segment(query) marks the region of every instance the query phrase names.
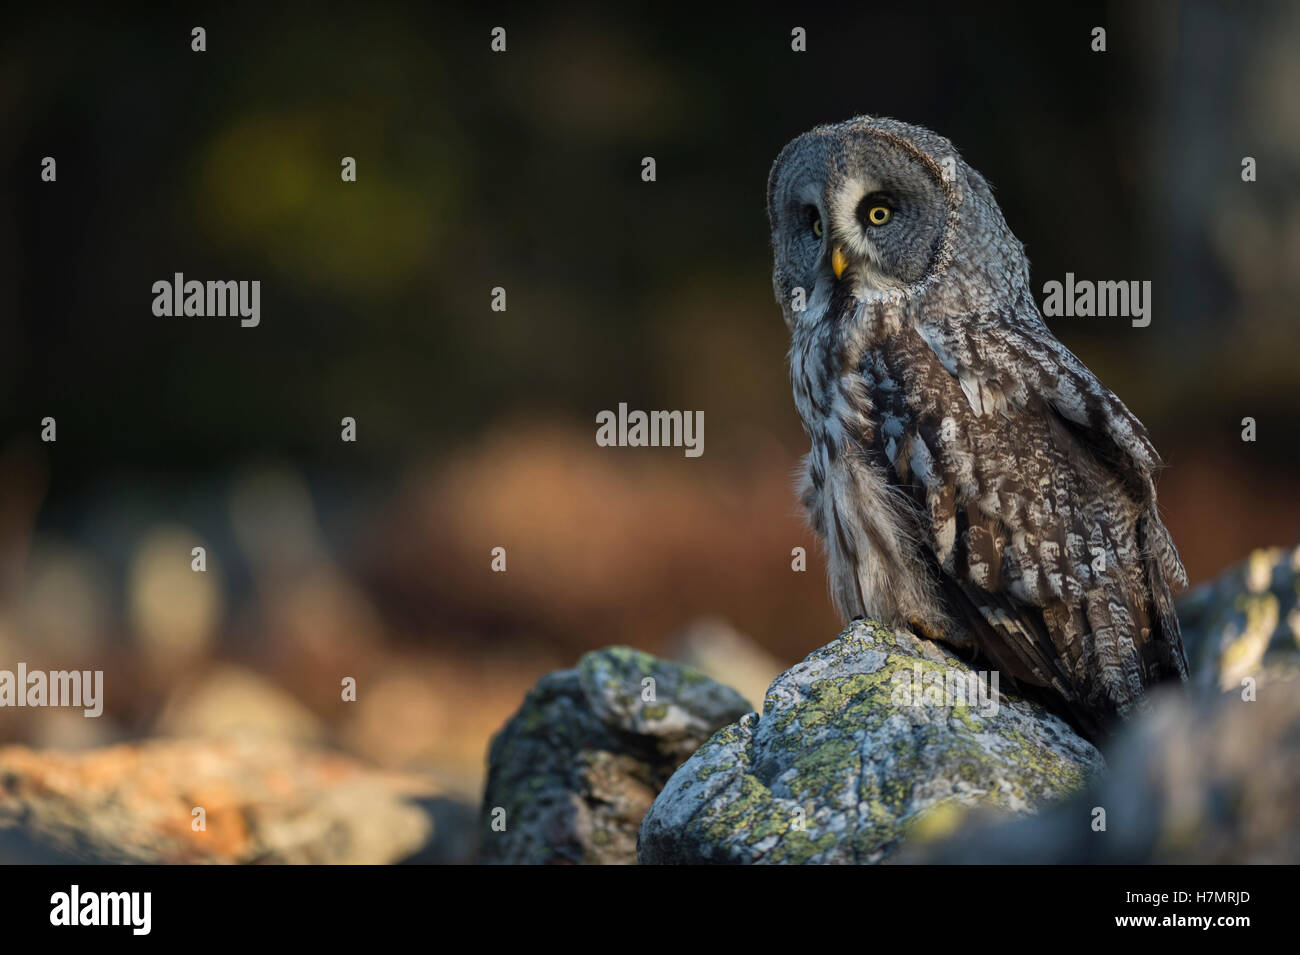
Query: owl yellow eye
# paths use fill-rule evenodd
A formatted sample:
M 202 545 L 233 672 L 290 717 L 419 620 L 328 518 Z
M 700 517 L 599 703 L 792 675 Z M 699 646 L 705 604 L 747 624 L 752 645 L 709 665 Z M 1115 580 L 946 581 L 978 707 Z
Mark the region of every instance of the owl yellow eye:
M 890 207 L 883 205 L 873 205 L 867 212 L 867 220 L 871 226 L 882 226 L 890 221 L 892 214 Z
M 812 229 L 815 236 L 819 238 L 823 237 L 823 227 L 821 218 L 816 218 L 812 224 Z

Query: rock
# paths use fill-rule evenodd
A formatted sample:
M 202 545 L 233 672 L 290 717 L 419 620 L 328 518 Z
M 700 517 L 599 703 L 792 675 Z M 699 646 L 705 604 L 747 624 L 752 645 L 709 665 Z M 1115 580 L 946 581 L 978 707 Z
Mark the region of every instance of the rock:
M 719 618 L 703 617 L 691 622 L 673 641 L 670 654 L 672 658 L 695 668 L 716 681 L 737 690 L 746 699 L 761 704 L 768 687 L 785 668 L 782 663 L 755 642 Z
M 1260 549 L 1216 579 L 1187 594 L 1177 605 L 1192 677 L 1190 688 L 1165 688 L 1151 695 L 1151 708 L 1118 736 L 1109 753 L 1109 772 L 1080 796 L 1031 819 L 982 818 L 928 846 L 910 846 L 904 861 L 952 863 L 1119 864 L 1174 863 L 1297 863 L 1300 859 L 1300 610 L 1296 606 L 1300 550 Z M 1097 809 L 1106 810 L 1106 830 L 1093 829 Z
M 988 820 L 907 855 L 904 861 L 933 863 L 1134 864 L 1264 864 L 1300 863 L 1300 683 L 1278 681 L 1260 685 L 1257 702 L 1247 702 L 1231 693 L 1209 703 L 1195 695 L 1168 689 L 1152 695 L 1152 709 L 1123 733 L 1109 755 L 1110 770 L 1089 791 L 1036 817 L 1014 821 Z M 1097 808 L 1105 809 L 1105 832 L 1093 829 Z
M 543 676 L 492 742 L 480 826 L 481 861 L 488 863 L 636 863 L 636 836 L 643 815 L 672 772 L 714 732 L 749 711 L 749 704 L 736 692 L 705 677 L 694 669 L 621 646 L 584 654 L 576 668 Z M 647 680 L 653 680 L 653 699 L 646 702 Z M 492 827 L 504 811 L 505 830 Z
M 1177 605 L 1193 683 L 1203 689 L 1238 690 L 1246 676 L 1289 679 L 1300 675 L 1300 549 L 1257 549 L 1248 558 L 1213 581 L 1196 588 Z
M 717 733 L 673 774 L 642 822 L 638 851 L 641 863 L 874 863 L 888 859 L 906 836 L 949 829 L 974 805 L 992 805 L 1023 814 L 1080 789 L 1104 766 L 1099 752 L 1041 706 L 1001 694 L 997 706 L 948 705 L 922 697 L 915 706 L 907 697 L 917 675 L 931 688 L 936 680 L 970 680 L 975 671 L 943 646 L 861 620 L 777 679 L 767 693 L 762 718 L 752 713 Z
M 380 864 L 398 861 L 427 850 L 433 827 L 429 813 L 418 802 L 437 796 L 423 778 L 376 772 L 349 758 L 277 742 L 244 738 L 148 742 L 81 753 L 40 752 L 17 746 L 0 748 L 0 862 Z M 205 829 L 193 830 L 195 807 L 204 809 Z
M 157 734 L 170 737 L 253 736 L 309 743 L 322 740 L 324 732 L 320 722 L 312 712 L 289 693 L 250 669 L 232 665 L 219 665 L 198 679 L 183 684 L 170 695 L 155 725 Z
M 192 528 L 176 525 L 152 527 L 137 546 L 131 560 L 127 583 L 129 618 L 143 664 L 159 673 L 170 676 L 183 673 L 212 653 L 223 608 L 225 589 L 219 551 Z M 189 555 L 195 545 L 205 545 L 205 572 L 194 573 L 189 560 L 177 560 L 176 554 Z

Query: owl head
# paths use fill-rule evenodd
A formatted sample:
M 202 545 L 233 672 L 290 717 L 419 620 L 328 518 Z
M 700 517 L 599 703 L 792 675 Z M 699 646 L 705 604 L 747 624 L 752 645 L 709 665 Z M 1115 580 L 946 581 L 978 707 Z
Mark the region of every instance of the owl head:
M 841 289 L 859 300 L 886 295 L 913 296 L 955 270 L 984 272 L 996 276 L 999 284 L 1023 271 L 1023 250 L 1008 229 L 985 181 L 963 161 L 949 141 L 926 129 L 887 119 L 861 117 L 835 125 L 819 127 L 787 143 L 774 163 L 768 182 L 768 210 L 774 253 L 774 289 L 789 325 L 794 326 L 794 290 L 801 287 L 807 300 Z

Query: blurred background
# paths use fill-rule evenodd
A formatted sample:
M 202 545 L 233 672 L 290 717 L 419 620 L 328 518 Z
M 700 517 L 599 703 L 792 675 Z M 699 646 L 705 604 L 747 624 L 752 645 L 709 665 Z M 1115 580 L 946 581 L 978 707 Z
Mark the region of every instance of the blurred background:
M 62 710 L 0 710 L 0 742 L 82 747 L 146 737 L 251 731 L 343 748 L 385 767 L 423 770 L 472 800 L 481 785 L 487 743 L 540 675 L 615 642 L 667 655 L 706 645 L 754 662 L 754 685 L 828 641 L 837 629 L 815 543 L 796 510 L 791 478 L 807 446 L 789 393 L 785 329 L 772 298 L 764 198 L 768 167 L 784 142 L 814 125 L 866 113 L 890 115 L 943 132 L 995 186 L 1007 220 L 1029 251 L 1035 288 L 1052 279 L 1152 280 L 1154 318 L 1145 330 L 1120 319 L 1052 318 L 1050 326 L 1147 424 L 1166 461 L 1160 501 L 1194 582 L 1207 579 L 1254 547 L 1300 539 L 1300 375 L 1300 57 L 1300 9 L 1289 3 L 1162 3 L 1019 8 L 968 4 L 823 5 L 782 15 L 542 4 L 466 12 L 437 4 L 272 11 L 248 4 L 186 15 L 115 11 L 65 16 L 43 6 L 7 17 L 0 55 L 0 667 L 104 667 L 107 703 L 100 721 Z M 153 316 L 151 283 L 180 271 L 189 278 L 261 280 L 261 323 Z M 595 415 L 618 407 L 704 410 L 705 454 L 595 446 Z M 358 702 L 340 703 L 341 677 L 358 679 Z M 491 27 L 507 28 L 507 53 L 489 51 Z M 57 158 L 57 184 L 39 181 L 42 157 Z M 208 572 L 191 572 L 191 547 L 207 547 Z M 207 53 L 190 52 L 191 27 L 207 29 Z M 807 28 L 808 52 L 790 52 L 792 27 Z M 357 182 L 340 182 L 341 157 L 356 157 Z M 357 443 L 340 441 L 341 417 L 357 419 Z M 57 444 L 39 440 L 43 417 L 57 419 Z M 1242 157 L 1258 160 L 1258 182 L 1241 182 Z M 791 572 L 791 548 L 808 549 L 807 572 Z M 658 181 L 640 181 L 643 156 L 656 158 Z M 1107 52 L 1089 49 L 1094 26 L 1107 28 Z M 490 572 L 496 546 L 507 548 L 508 572 Z M 1244 416 L 1257 419 L 1257 442 L 1240 440 Z M 507 289 L 507 311 L 490 310 L 493 287 Z

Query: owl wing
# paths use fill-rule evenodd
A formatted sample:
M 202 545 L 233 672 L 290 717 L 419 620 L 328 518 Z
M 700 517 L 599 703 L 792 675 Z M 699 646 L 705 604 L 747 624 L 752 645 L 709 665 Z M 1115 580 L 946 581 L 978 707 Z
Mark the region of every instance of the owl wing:
M 1171 676 L 1186 678 L 1186 667 L 1170 588 L 1185 586 L 1186 577 L 1172 542 L 1157 513 L 1153 475 L 1161 462 L 1141 423 L 1046 327 L 1027 293 L 1014 311 L 978 313 L 933 324 L 915 323 L 921 354 L 897 355 L 899 364 L 919 370 L 910 392 L 906 438 L 916 443 L 901 456 L 897 444 L 882 448 L 921 504 L 937 576 L 951 609 L 970 625 L 982 650 L 1019 682 L 1051 688 L 1086 726 L 1114 713 L 1126 714 L 1148 685 Z

